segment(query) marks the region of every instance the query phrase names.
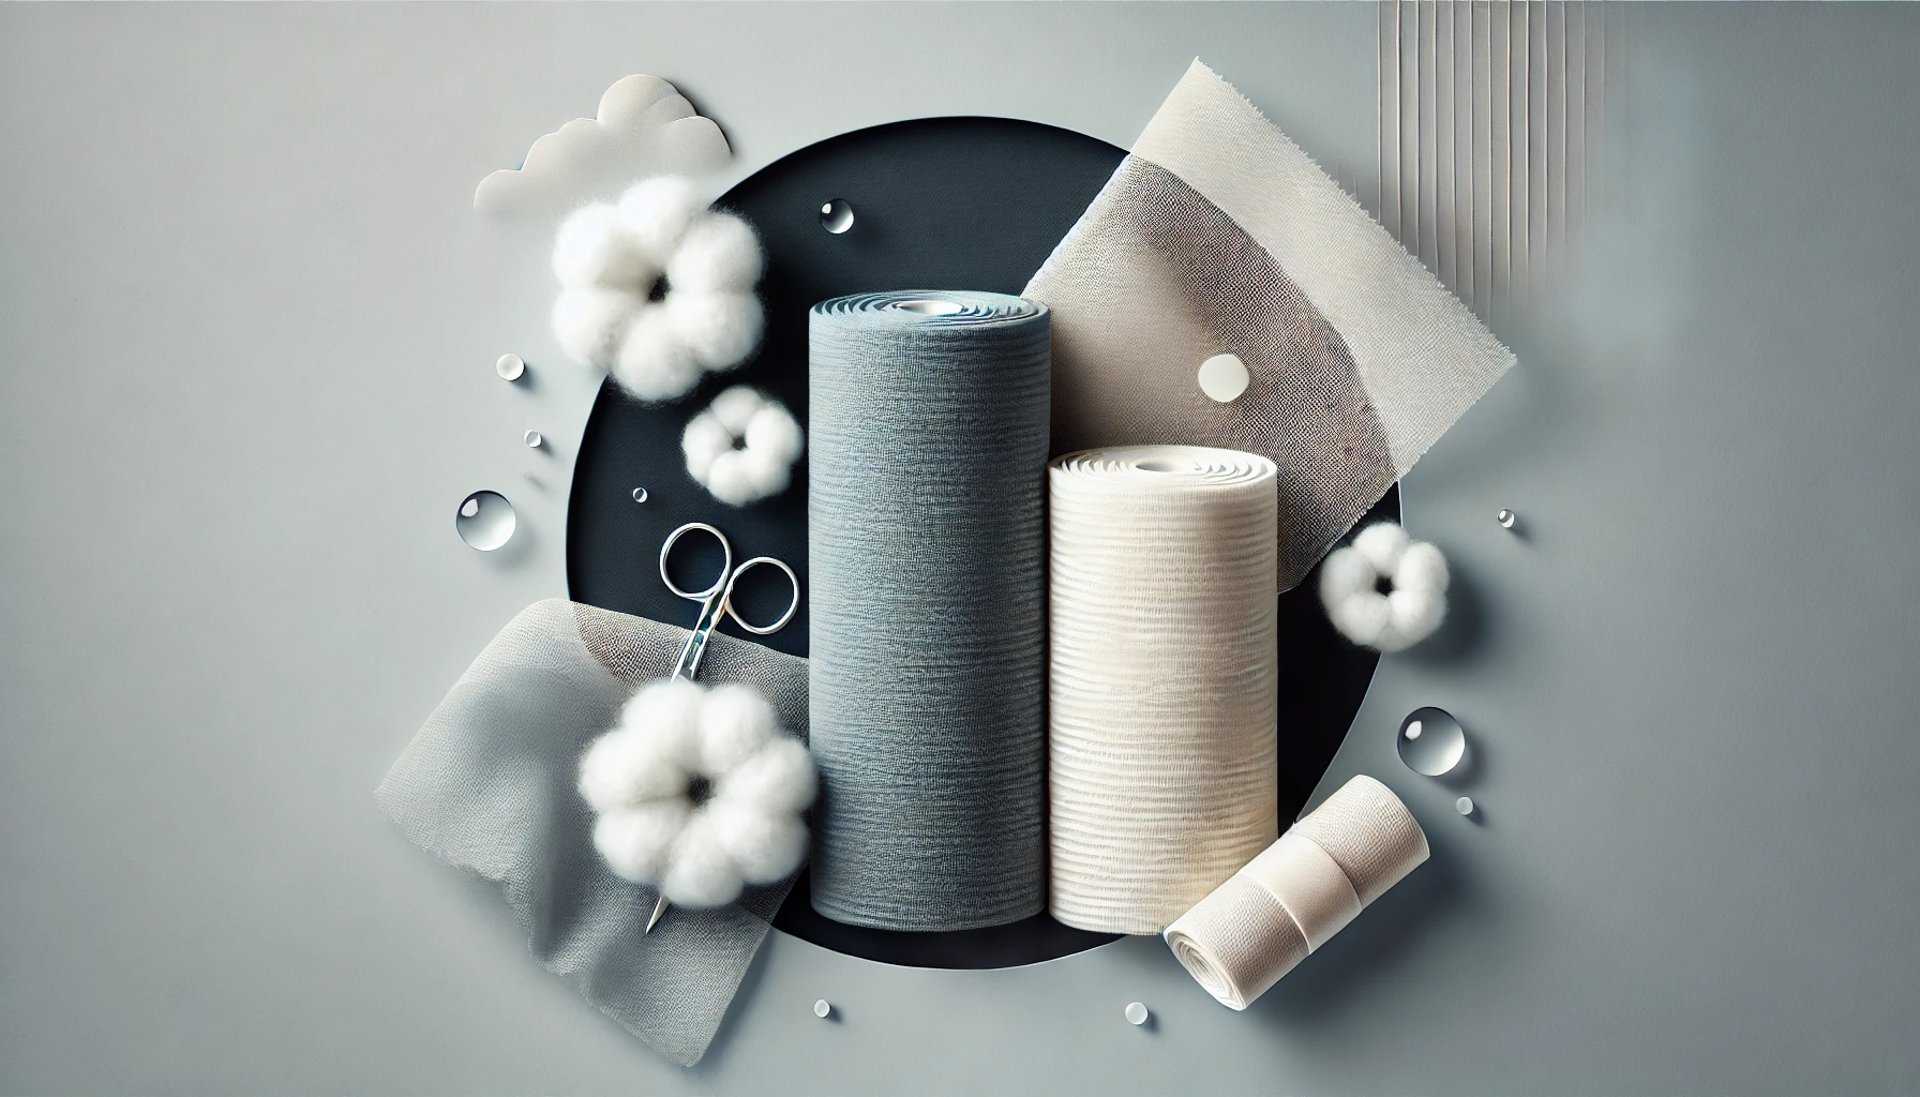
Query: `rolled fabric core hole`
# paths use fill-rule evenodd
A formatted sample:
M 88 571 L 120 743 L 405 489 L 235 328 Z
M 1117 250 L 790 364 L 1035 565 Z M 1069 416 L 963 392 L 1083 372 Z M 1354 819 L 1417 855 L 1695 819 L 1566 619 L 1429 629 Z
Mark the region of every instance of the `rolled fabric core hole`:
M 962 311 L 964 306 L 954 302 L 936 299 L 911 299 L 892 303 L 892 308 L 921 315 L 938 316 L 950 315 Z

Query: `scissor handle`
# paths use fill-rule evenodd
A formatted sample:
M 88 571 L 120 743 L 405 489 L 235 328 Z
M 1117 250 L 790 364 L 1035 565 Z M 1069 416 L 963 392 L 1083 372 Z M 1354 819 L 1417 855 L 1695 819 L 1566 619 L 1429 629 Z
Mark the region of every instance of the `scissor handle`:
M 726 585 L 726 592 L 723 598 L 726 613 L 743 629 L 756 635 L 767 635 L 778 631 L 788 624 L 797 611 L 800 598 L 799 582 L 796 574 L 788 564 L 775 558 L 760 556 L 745 561 L 733 572 Z M 777 568 L 785 574 L 792 588 L 792 598 L 789 605 L 779 618 L 769 625 L 761 626 L 749 622 L 740 615 L 732 600 L 732 594 L 740 576 L 757 565 L 769 565 Z
M 693 601 L 704 601 L 730 585 L 729 581 L 733 573 L 731 545 L 727 538 L 715 526 L 701 522 L 689 522 L 674 530 L 663 543 L 659 557 L 659 574 L 667 588 L 678 596 Z M 717 577 L 708 587 L 696 592 L 681 589 L 671 578 L 667 565 L 670 552 L 681 537 L 690 531 L 701 531 L 712 535 L 723 549 L 723 564 Z

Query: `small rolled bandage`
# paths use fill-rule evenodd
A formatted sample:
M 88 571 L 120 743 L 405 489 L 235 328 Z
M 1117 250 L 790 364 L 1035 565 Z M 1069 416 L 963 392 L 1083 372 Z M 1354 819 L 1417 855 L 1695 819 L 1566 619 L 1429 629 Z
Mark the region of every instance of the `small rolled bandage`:
M 1178 960 L 1211 995 L 1229 1007 L 1241 1011 L 1352 920 L 1365 907 L 1429 857 L 1426 837 L 1406 807 L 1380 781 L 1357 775 L 1165 930 L 1164 937 Z

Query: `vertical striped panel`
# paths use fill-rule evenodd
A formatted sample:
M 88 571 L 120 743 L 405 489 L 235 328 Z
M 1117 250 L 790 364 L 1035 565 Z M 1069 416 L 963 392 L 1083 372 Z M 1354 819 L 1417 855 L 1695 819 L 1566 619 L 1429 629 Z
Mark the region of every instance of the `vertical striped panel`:
M 1621 92 L 1624 9 L 1605 0 L 1379 0 L 1379 206 L 1382 222 L 1450 288 L 1482 314 L 1510 302 L 1522 302 L 1578 252 L 1583 227 L 1603 204 L 1602 169 L 1607 101 Z

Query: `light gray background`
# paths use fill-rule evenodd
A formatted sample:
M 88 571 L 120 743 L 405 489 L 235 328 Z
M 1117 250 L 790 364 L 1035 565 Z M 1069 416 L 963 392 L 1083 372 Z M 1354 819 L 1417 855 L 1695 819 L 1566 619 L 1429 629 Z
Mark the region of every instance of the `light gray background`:
M 370 790 L 411 732 L 486 638 L 527 601 L 561 592 L 568 462 L 594 387 L 553 362 L 539 246 L 492 227 L 468 206 L 474 183 L 631 71 L 672 78 L 730 133 L 739 175 L 812 140 L 872 122 L 948 112 L 1033 117 L 1127 144 L 1195 53 L 1204 56 L 1340 176 L 1365 182 L 1376 171 L 1374 6 L 1129 6 L 0 7 L 0 637 L 0 1092 L 930 1092 L 1541 1093 L 1910 1091 L 1920 1086 L 1916 699 L 1920 212 L 1920 9 L 1718 5 L 1637 11 L 1623 206 L 1555 296 L 1494 318 L 1523 361 L 1407 481 L 1407 520 L 1454 559 L 1462 585 L 1455 632 L 1435 650 L 1387 659 L 1326 787 L 1357 770 L 1384 776 L 1429 826 L 1436 858 L 1244 1016 L 1221 1009 L 1147 939 L 1023 970 L 963 973 L 893 969 L 773 938 L 708 1063 L 688 1074 L 666 1066 L 538 968 L 487 891 L 408 846 L 375 812 Z M 1399 715 L 1424 702 L 1450 706 L 1472 729 L 1479 762 L 1457 789 L 1399 769 L 1388 740 Z M 457 499 L 488 485 L 521 505 L 522 539 L 506 554 L 472 554 L 449 529 Z M 536 363 L 531 393 L 495 380 L 492 358 L 512 348 Z M 1155 1010 L 1151 1032 L 1120 1019 L 1133 998 Z M 1500 505 L 1523 514 L 1524 539 L 1492 524 Z M 1476 822 L 1451 812 L 1462 787 L 1483 805 Z M 528 426 L 557 440 L 546 455 L 520 447 Z M 807 1009 L 824 995 L 843 1017 L 823 1025 Z

